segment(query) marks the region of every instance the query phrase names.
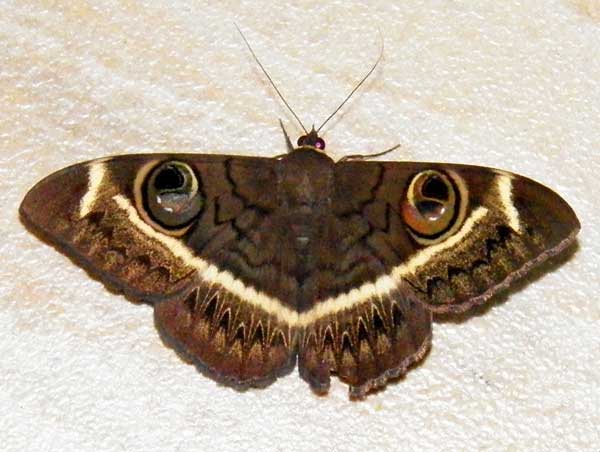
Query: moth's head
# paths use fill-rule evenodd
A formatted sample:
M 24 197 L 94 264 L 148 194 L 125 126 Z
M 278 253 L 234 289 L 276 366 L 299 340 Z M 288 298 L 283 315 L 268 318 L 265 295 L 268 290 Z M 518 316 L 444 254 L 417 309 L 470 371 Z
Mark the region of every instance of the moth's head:
M 318 131 L 314 129 L 314 124 L 312 128 L 308 134 L 300 136 L 297 141 L 298 147 L 310 147 L 316 149 L 317 151 L 324 152 L 326 145 L 325 141 L 318 135 Z

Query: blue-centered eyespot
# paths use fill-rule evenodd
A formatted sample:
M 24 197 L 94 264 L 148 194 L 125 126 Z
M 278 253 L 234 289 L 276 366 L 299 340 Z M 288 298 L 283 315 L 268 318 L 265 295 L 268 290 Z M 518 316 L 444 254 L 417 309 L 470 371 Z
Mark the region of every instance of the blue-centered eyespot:
M 159 165 L 150 172 L 144 184 L 144 202 L 148 215 L 158 224 L 168 230 L 177 230 L 185 227 L 195 220 L 203 208 L 205 201 L 200 179 L 188 164 L 178 161 L 168 161 Z

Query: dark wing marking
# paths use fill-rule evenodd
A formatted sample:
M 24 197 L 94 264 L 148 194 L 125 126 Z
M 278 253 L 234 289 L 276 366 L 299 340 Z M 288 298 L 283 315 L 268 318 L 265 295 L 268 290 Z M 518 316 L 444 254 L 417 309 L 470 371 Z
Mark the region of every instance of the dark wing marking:
M 422 359 L 428 350 L 431 342 L 431 314 L 406 286 L 402 286 L 384 296 L 374 296 L 353 308 L 341 310 L 322 317 L 306 326 L 302 331 L 299 343 L 299 360 L 300 374 L 317 393 L 328 392 L 330 381 L 330 374 L 334 374 L 350 386 L 350 397 L 361 398 L 370 390 L 385 386 L 388 380 L 402 376 L 411 365 Z
M 201 281 L 197 285 L 173 299 L 155 304 L 155 322 L 165 342 L 191 361 L 198 367 L 220 382 L 240 388 L 251 386 L 255 387 L 267 385 L 274 381 L 277 377 L 290 371 L 296 365 L 296 341 L 294 328 L 272 315 L 267 314 L 260 307 L 250 304 L 222 287 L 216 287 Z

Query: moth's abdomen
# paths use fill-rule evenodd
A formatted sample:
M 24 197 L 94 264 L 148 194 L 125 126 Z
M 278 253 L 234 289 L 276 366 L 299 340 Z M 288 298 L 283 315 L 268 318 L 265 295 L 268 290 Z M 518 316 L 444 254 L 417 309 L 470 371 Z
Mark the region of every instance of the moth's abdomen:
M 326 233 L 328 226 L 331 208 L 331 195 L 333 191 L 333 161 L 323 154 L 309 149 L 299 149 L 282 159 L 279 168 L 278 191 L 281 205 L 282 233 L 285 242 L 282 246 L 282 256 L 283 272 L 291 275 L 297 283 L 298 292 L 294 303 L 301 312 L 313 306 L 318 294 L 317 274 L 319 257 L 325 253 L 333 245 L 327 241 Z

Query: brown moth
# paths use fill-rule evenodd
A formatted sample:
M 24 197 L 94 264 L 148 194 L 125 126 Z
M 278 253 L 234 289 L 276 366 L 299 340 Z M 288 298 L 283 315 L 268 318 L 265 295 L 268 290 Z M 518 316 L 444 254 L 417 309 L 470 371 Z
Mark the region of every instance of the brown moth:
M 273 158 L 191 154 L 160 154 L 116 156 L 70 166 L 47 177 L 28 192 L 20 208 L 21 219 L 31 229 L 112 288 L 154 307 L 156 326 L 167 343 L 218 381 L 237 387 L 264 386 L 299 365 L 300 374 L 317 393 L 327 393 L 332 373 L 350 386 L 350 395 L 357 398 L 399 376 L 424 357 L 431 344 L 432 313 L 463 312 L 481 303 L 544 260 L 560 252 L 574 241 L 580 225 L 572 209 L 560 196 L 544 186 L 522 176 L 488 168 L 455 164 L 373 161 L 352 157 L 335 162 L 324 153 L 325 144 L 313 127 L 293 149 L 288 138 L 288 154 Z

